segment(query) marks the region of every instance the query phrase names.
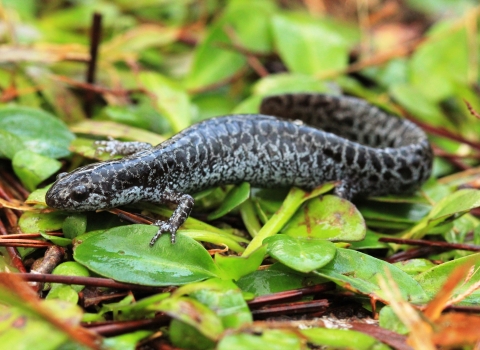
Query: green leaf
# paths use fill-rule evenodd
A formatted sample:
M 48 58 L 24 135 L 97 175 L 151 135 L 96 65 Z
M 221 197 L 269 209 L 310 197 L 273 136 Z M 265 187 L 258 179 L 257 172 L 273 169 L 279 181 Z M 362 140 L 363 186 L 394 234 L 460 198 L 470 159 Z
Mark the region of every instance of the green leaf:
M 309 343 L 323 348 L 346 349 L 369 350 L 373 349 L 378 350 L 386 350 L 390 349 L 389 347 L 373 337 L 358 331 L 343 329 L 334 329 L 320 328 L 301 329 L 300 331 L 307 339 Z
M 252 323 L 253 319 L 249 309 L 240 290 L 231 280 L 211 279 L 206 281 L 190 284 L 179 288 L 178 290 L 174 292 L 174 296 L 189 294 L 191 298 L 195 299 L 215 312 L 221 320 L 224 327 L 231 329 L 237 329 L 248 324 Z
M 273 19 L 273 29 L 275 44 L 283 61 L 291 72 L 315 75 L 323 73 L 345 69 L 348 63 L 349 43 L 345 36 L 340 34 L 338 30 L 325 20 L 310 17 L 302 14 L 294 13 L 288 13 L 281 15 L 275 15 Z
M 301 288 L 327 282 L 328 280 L 322 277 L 309 274 L 307 275 L 293 270 L 279 263 L 275 263 L 267 269 L 263 270 L 259 270 L 241 278 L 237 281 L 237 285 L 245 292 L 251 293 L 257 296 L 265 295 L 279 292 Z
M 189 97 L 185 91 L 173 81 L 157 73 L 151 72 L 142 72 L 139 76 L 140 81 L 147 90 L 154 95 L 156 99 L 155 104 L 158 109 L 169 121 L 174 132 L 178 132 L 187 127 L 191 124 L 191 110 Z
M 191 69 L 185 83 L 189 90 L 196 90 L 230 78 L 247 63 L 244 55 L 237 52 L 231 47 L 234 43 L 253 51 L 268 52 L 271 47 L 271 36 L 269 28 L 269 18 L 275 9 L 273 1 L 236 0 L 230 1 L 224 13 L 217 22 L 208 28 L 205 38 L 196 48 Z M 221 46 L 228 45 L 229 47 Z
M 54 235 L 50 235 L 43 232 L 40 232 L 40 234 L 45 240 L 49 240 L 50 241 L 54 244 L 62 247 L 66 247 L 70 245 L 72 245 L 72 240 L 67 238 L 59 237 Z
M 333 195 L 325 195 L 325 196 L 314 198 L 307 202 L 290 220 L 282 232 L 293 237 L 337 241 L 360 241 L 365 237 L 366 231 L 365 221 L 360 213 L 354 205 L 349 201 Z
M 446 98 L 452 95 L 457 81 L 465 85 L 468 81 L 469 43 L 466 25 L 460 27 L 456 21 L 444 21 L 436 24 L 431 28 L 429 38 L 420 46 L 413 53 L 409 63 L 409 72 L 412 84 L 419 90 L 431 101 L 437 102 Z
M 89 271 L 82 265 L 76 262 L 72 261 L 67 261 L 56 266 L 52 273 L 54 275 L 72 276 L 89 277 L 90 275 Z M 49 295 L 56 289 L 62 286 L 65 286 L 65 284 L 57 283 L 52 283 Z M 76 293 L 80 292 L 84 287 L 83 285 L 69 285 Z
M 42 213 L 36 212 L 30 211 L 32 212 L 24 212 L 20 218 L 18 223 L 21 230 L 25 233 L 37 233 L 41 231 L 53 231 L 61 229 L 63 222 L 65 218 L 68 214 L 64 212 L 59 211 L 55 211 L 46 213 Z
M 62 231 L 65 237 L 71 239 L 83 234 L 86 232 L 87 224 L 87 216 L 82 213 L 75 213 L 66 217 L 62 227 Z
M 271 237 L 264 240 L 264 244 L 267 244 L 267 251 L 271 256 L 287 266 L 297 271 L 307 273 L 322 267 L 331 261 L 334 257 L 336 252 L 336 248 L 334 244 L 328 241 L 317 241 L 309 239 L 295 238 L 282 234 Z
M 331 280 L 342 287 L 357 293 L 372 296 L 387 303 L 388 301 L 385 296 L 378 283 L 378 277 L 382 276 L 387 279 L 386 270 L 392 278 L 393 278 L 402 294 L 403 298 L 411 302 L 425 302 L 427 297 L 421 286 L 414 279 L 404 272 L 396 267 L 384 261 L 372 257 L 363 253 L 347 249 L 343 249 L 339 248 L 335 257 L 329 264 L 320 269 L 315 272 L 319 275 Z
M 184 297 L 171 297 L 149 306 L 147 310 L 154 311 L 160 311 L 164 312 L 173 318 L 192 326 L 203 335 L 212 340 L 217 340 L 223 331 L 224 329 L 220 319 L 211 309 L 199 302 L 190 298 Z
M 287 349 L 292 350 L 300 350 L 304 348 L 302 339 L 293 331 L 287 330 L 263 330 L 262 334 L 256 335 L 245 333 L 227 335 L 221 339 L 217 347 L 218 350 L 247 349 L 258 349 L 281 350 Z
M 430 298 L 433 298 L 442 288 L 447 281 L 451 273 L 458 267 L 466 263 L 470 263 L 473 264 L 473 270 L 471 270 L 476 272 L 456 288 L 453 297 L 464 293 L 476 283 L 480 283 L 480 253 L 479 253 L 450 261 L 434 267 L 416 276 L 415 278 L 420 284 Z M 480 305 L 480 290 L 478 289 L 461 301 L 459 305 L 471 306 Z
M 250 192 L 250 184 L 245 182 L 235 187 L 229 192 L 220 206 L 214 211 L 207 216 L 207 220 L 214 220 L 219 218 L 225 215 L 233 210 L 244 202 L 249 198 Z
M 15 173 L 29 191 L 33 191 L 36 187 L 39 184 L 48 178 L 60 169 L 62 164 L 58 161 L 41 155 L 26 149 L 16 152 L 12 160 L 12 165 Z
M 5 158 L 12 159 L 17 152 L 25 148 L 22 141 L 19 137 L 14 134 L 4 130 L 0 129 L 0 157 Z
M 231 255 L 227 256 L 219 254 L 215 254 L 215 261 L 218 266 L 229 279 L 236 280 L 240 278 L 256 271 L 261 264 L 263 260 L 266 253 L 266 248 L 262 246 L 247 257 Z
M 480 206 L 480 191 L 473 189 L 461 189 L 445 197 L 436 204 L 428 215 L 409 230 L 400 234 L 402 238 L 411 238 L 418 239 L 423 237 L 424 235 L 437 226 L 443 224 L 448 220 L 457 218 L 471 210 Z
M 142 330 L 139 330 L 125 334 L 112 337 L 108 337 L 102 338 L 103 342 L 102 343 L 102 348 L 109 349 L 133 350 L 137 349 L 138 343 L 143 339 L 145 339 L 153 333 L 153 331 Z
M 218 271 L 207 251 L 196 241 L 182 234 L 178 234 L 176 243 L 171 245 L 169 234 L 164 234 L 153 247 L 149 247 L 149 242 L 158 229 L 154 226 L 142 225 L 128 225 L 114 228 L 84 240 L 76 249 L 74 253 L 74 259 L 100 275 L 123 282 L 154 286 L 177 285 L 198 281 L 218 275 Z
M 194 327 L 190 325 L 175 319 L 170 322 L 169 333 L 169 338 L 173 345 L 178 348 L 183 349 L 203 350 L 215 348 L 215 342 L 205 336 L 201 333 Z
M 17 136 L 28 150 L 50 158 L 59 158 L 68 156 L 70 153 L 68 149 L 70 142 L 74 139 L 74 135 L 70 132 L 63 122 L 46 112 L 41 110 L 25 107 L 9 107 L 0 107 L 0 129 Z
M 274 214 L 253 239 L 245 250 L 242 256 L 247 256 L 260 247 L 264 239 L 274 235 L 279 232 L 304 202 L 309 199 L 317 196 L 329 191 L 333 188 L 333 183 L 325 183 L 308 193 L 297 188 L 292 188 L 283 203 L 281 208 Z

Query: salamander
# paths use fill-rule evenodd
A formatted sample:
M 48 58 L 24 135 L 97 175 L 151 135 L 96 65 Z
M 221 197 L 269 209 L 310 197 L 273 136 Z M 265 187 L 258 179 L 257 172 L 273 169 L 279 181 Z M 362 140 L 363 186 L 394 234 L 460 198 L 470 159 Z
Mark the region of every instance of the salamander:
M 193 125 L 154 147 L 147 144 L 136 145 L 136 152 L 123 158 L 87 165 L 68 173 L 59 174 L 46 195 L 47 206 L 70 211 L 90 211 L 112 208 L 141 201 L 160 203 L 172 202 L 178 206 L 167 221 L 155 221 L 158 231 L 151 241 L 152 246 L 163 232 L 170 232 L 174 244 L 176 231 L 188 217 L 194 204 L 191 194 L 215 186 L 248 182 L 253 186 L 269 188 L 295 186 L 309 191 L 327 181 L 339 181 L 333 193 L 347 199 L 363 196 L 395 194 L 414 191 L 431 175 L 433 156 L 426 134 L 412 122 L 389 114 L 363 100 L 352 97 L 302 93 L 270 96 L 262 100 L 259 114 L 240 114 L 212 118 Z

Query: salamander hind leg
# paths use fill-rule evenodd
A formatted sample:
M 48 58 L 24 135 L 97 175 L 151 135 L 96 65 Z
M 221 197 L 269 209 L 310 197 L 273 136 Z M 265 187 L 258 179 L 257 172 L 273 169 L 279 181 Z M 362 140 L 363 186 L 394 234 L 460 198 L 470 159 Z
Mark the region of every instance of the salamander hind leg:
M 342 180 L 335 188 L 333 192 L 334 192 L 334 194 L 344 199 L 350 200 L 355 196 L 356 192 L 350 181 L 346 180 Z
M 194 204 L 194 199 L 189 195 L 171 191 L 162 193 L 161 203 L 168 202 L 172 203 L 177 204 L 177 208 L 174 211 L 171 217 L 166 221 L 158 220 L 153 223 L 153 225 L 157 226 L 158 230 L 150 242 L 150 246 L 153 246 L 163 233 L 168 232 L 171 234 L 171 244 L 175 243 L 176 237 L 176 232 L 180 226 L 184 223 L 190 214 Z

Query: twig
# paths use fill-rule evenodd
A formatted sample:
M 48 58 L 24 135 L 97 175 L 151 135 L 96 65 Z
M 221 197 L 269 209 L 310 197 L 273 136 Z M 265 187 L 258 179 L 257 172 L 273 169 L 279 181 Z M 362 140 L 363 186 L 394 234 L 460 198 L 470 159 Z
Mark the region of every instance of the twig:
M 95 77 L 99 44 L 100 44 L 102 27 L 101 28 L 102 20 L 102 15 L 98 13 L 94 13 L 90 39 L 90 58 L 87 71 L 86 80 L 87 83 L 92 84 L 95 82 Z M 86 90 L 85 93 L 84 106 L 87 116 L 90 117 L 92 116 L 95 95 L 91 90 Z
M 23 274 L 16 274 L 21 278 L 27 281 L 50 283 L 58 283 L 80 285 L 119 289 L 125 289 L 137 291 L 142 291 L 155 293 L 159 293 L 172 290 L 171 288 L 167 288 L 147 286 L 118 282 L 111 279 L 94 277 L 68 276 L 47 274 L 21 273 Z
M 438 247 L 446 249 L 454 249 L 472 251 L 480 251 L 480 246 L 475 245 L 455 243 L 451 243 L 439 241 L 434 241 L 414 239 L 405 239 L 390 237 L 383 237 L 378 240 L 381 242 L 386 242 L 402 244 L 423 246 Z

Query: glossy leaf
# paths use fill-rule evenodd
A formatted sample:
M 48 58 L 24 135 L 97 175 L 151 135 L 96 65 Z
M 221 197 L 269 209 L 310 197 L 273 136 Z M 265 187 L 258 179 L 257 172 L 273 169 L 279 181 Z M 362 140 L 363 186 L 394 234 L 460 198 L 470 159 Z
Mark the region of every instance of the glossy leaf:
M 284 234 L 283 234 L 270 237 L 264 240 L 264 244 L 267 244 L 267 251 L 271 256 L 285 265 L 297 271 L 307 273 L 322 267 L 331 261 L 334 257 L 336 252 L 336 248 L 334 244 L 328 241 L 320 241 L 309 239 L 291 237 Z
M 354 292 L 370 296 L 388 303 L 383 292 L 378 283 L 378 276 L 385 276 L 387 270 L 398 286 L 404 298 L 411 302 L 425 302 L 427 297 L 421 286 L 414 279 L 404 272 L 396 267 L 386 262 L 356 251 L 347 249 L 337 249 L 337 253 L 334 259 L 327 265 L 316 271 L 317 274 L 331 280 L 341 286 Z
M 366 231 L 365 221 L 360 213 L 352 203 L 339 197 L 331 195 L 324 196 L 315 198 L 306 203 L 291 219 L 283 231 L 283 233 L 293 237 L 337 241 L 360 241 L 365 237 Z
M 75 248 L 74 259 L 91 270 L 103 276 L 124 282 L 155 286 L 172 285 L 179 285 L 217 276 L 218 271 L 207 251 L 198 243 L 192 239 L 181 234 L 177 234 L 177 240 L 175 244 L 171 244 L 169 234 L 164 234 L 153 247 L 149 247 L 150 240 L 157 231 L 157 227 L 144 225 L 130 225 L 117 227 L 86 239 Z
M 304 349 L 302 339 L 292 331 L 283 331 L 274 329 L 272 330 L 265 330 L 259 335 L 244 333 L 228 335 L 222 338 L 217 347 L 219 350 L 242 349 L 261 349 L 282 350 L 286 349 L 293 350 L 299 350 Z
M 250 184 L 245 182 L 244 182 L 231 190 L 227 195 L 219 208 L 218 208 L 207 216 L 207 220 L 214 220 L 219 218 L 225 215 L 240 205 L 249 198 L 250 192 Z
M 148 310 L 155 311 L 161 311 L 176 319 L 194 327 L 197 330 L 203 335 L 212 340 L 217 340 L 224 329 L 220 318 L 210 309 L 198 301 L 185 297 L 171 297 L 163 300 L 156 304 L 149 306 Z
M 193 298 L 206 306 L 217 314 L 220 318 L 224 327 L 232 329 L 237 329 L 253 322 L 252 316 L 241 291 L 231 280 L 210 279 L 209 280 L 184 286 L 175 291 L 174 296 L 188 294 Z
M 447 281 L 450 274 L 458 267 L 466 263 L 471 263 L 473 266 L 472 270 L 473 274 L 459 286 L 455 290 L 454 297 L 465 292 L 476 283 L 480 283 L 480 253 L 478 253 L 451 261 L 435 266 L 416 276 L 415 278 L 423 288 L 429 297 L 431 298 L 438 293 L 438 292 Z M 478 305 L 480 302 L 480 291 L 479 288 L 460 302 L 459 305 Z
M 29 212 L 24 212 L 20 219 L 18 223 L 21 230 L 25 233 L 37 233 L 40 231 L 51 231 L 60 230 L 67 213 L 59 211 L 56 211 L 47 213 Z
M 64 157 L 69 155 L 68 147 L 74 136 L 61 121 L 50 114 L 41 110 L 24 107 L 0 107 L 0 129 L 8 132 L 18 137 L 23 143 L 26 148 L 31 151 L 50 158 L 57 158 Z
M 174 132 L 177 132 L 189 126 L 191 122 L 191 110 L 189 97 L 185 91 L 173 81 L 157 73 L 147 72 L 140 74 L 140 80 L 143 86 L 151 93 L 155 96 L 155 105 L 158 109 L 169 121 Z
M 307 338 L 309 343 L 323 347 L 336 348 L 334 349 L 348 348 L 362 350 L 368 350 L 372 349 L 381 350 L 386 350 L 390 349 L 387 345 L 383 344 L 372 336 L 357 331 L 345 329 L 338 329 L 316 328 L 303 329 L 299 332 Z
M 269 19 L 275 8 L 274 2 L 268 0 L 261 1 L 250 0 L 235 0 L 229 2 L 222 17 L 213 25 L 209 29 L 205 38 L 195 51 L 191 70 L 186 81 L 186 85 L 189 90 L 195 90 L 232 77 L 246 62 L 246 58 L 241 54 L 230 48 L 235 44 L 257 52 L 269 52 L 271 45 L 271 36 L 269 28 Z
M 280 292 L 328 282 L 328 280 L 322 277 L 313 275 L 307 275 L 293 270 L 279 263 L 275 263 L 267 269 L 256 271 L 239 279 L 236 284 L 245 292 L 248 292 L 258 296 Z
M 14 134 L 0 128 L 0 157 L 5 158 L 12 159 L 16 153 L 24 149 L 25 147 L 22 141 L 19 137 Z
M 26 149 L 16 152 L 12 160 L 12 165 L 15 173 L 29 191 L 33 191 L 36 187 L 39 184 L 48 178 L 59 170 L 61 166 L 60 162 L 54 159 L 52 159 L 30 151 Z
M 274 35 L 275 43 L 283 60 L 291 72 L 316 75 L 322 73 L 329 72 L 346 68 L 348 60 L 349 41 L 326 21 L 321 19 L 316 19 L 300 14 L 288 13 L 290 14 L 275 15 L 272 26 Z

